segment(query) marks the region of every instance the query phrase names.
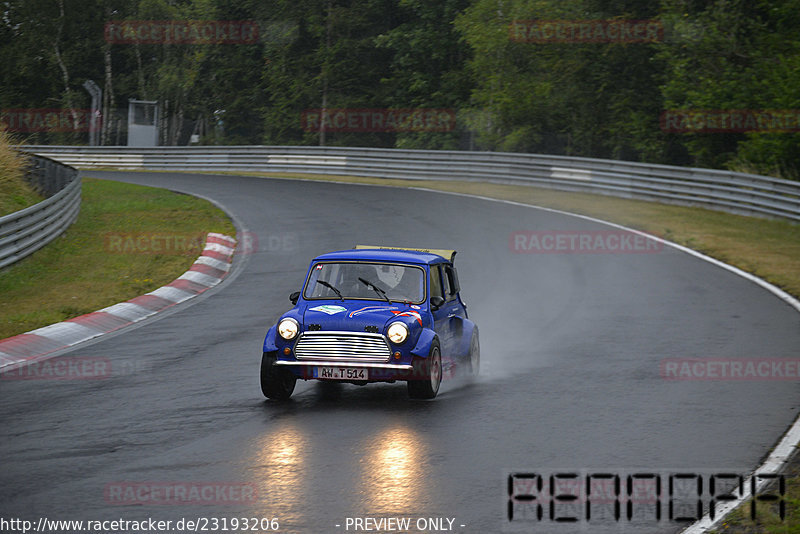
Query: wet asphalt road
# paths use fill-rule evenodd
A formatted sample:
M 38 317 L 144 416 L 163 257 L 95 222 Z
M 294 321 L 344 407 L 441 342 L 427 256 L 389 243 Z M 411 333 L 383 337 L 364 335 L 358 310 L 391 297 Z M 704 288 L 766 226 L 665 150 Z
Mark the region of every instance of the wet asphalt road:
M 450 522 L 415 524 L 421 518 L 453 519 L 451 532 L 676 532 L 682 525 L 668 521 L 580 523 L 566 527 L 530 517 L 508 522 L 506 484 L 509 472 L 593 471 L 751 472 L 798 415 L 798 381 L 673 381 L 660 376 L 660 363 L 675 358 L 797 358 L 800 345 L 800 316 L 788 305 L 744 279 L 670 248 L 647 254 L 517 254 L 510 249 L 508 236 L 517 231 L 606 231 L 610 228 L 570 216 L 477 199 L 407 189 L 224 176 L 118 173 L 87 174 L 195 193 L 221 203 L 253 237 L 254 251 L 237 257 L 236 271 L 224 284 L 161 318 L 75 348 L 59 358 L 92 358 L 110 362 L 114 371 L 103 380 L 0 380 L 0 517 L 96 520 L 278 518 L 281 532 L 316 533 L 355 532 L 347 518 L 410 517 L 410 532 L 445 531 Z M 455 248 L 464 301 L 481 331 L 482 373 L 475 381 L 459 377 L 445 382 L 438 398 L 430 402 L 408 401 L 405 385 L 331 386 L 300 382 L 290 403 L 264 401 L 257 380 L 265 330 L 290 306 L 287 296 L 300 288 L 310 258 L 322 252 L 348 248 L 359 243 Z M 211 504 L 152 504 L 151 492 L 129 499 L 137 488 L 167 487 L 216 491 Z

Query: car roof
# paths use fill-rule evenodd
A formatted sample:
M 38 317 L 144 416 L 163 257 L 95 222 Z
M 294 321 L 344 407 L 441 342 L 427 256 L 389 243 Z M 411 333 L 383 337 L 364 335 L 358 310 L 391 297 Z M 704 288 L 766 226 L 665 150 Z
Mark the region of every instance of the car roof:
M 389 249 L 352 249 L 326 253 L 316 257 L 313 261 L 369 261 L 400 263 L 422 264 L 426 264 L 430 265 L 440 263 L 447 263 L 446 259 L 436 254 L 411 250 Z

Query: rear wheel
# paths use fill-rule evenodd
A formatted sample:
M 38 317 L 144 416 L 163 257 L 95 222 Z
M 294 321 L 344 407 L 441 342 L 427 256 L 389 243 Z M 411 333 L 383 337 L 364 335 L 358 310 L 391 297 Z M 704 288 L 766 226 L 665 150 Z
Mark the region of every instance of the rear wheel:
M 472 332 L 472 334 L 468 358 L 469 373 L 474 376 L 479 374 L 480 366 L 480 348 L 478 334 L 477 330 Z
M 284 400 L 289 398 L 293 392 L 297 379 L 295 375 L 288 369 L 275 365 L 277 358 L 275 353 L 263 352 L 260 377 L 261 381 L 261 389 L 265 397 L 278 400 Z
M 415 358 L 413 362 L 413 376 L 408 382 L 408 393 L 410 398 L 419 399 L 431 399 L 436 397 L 442 378 L 442 365 L 440 349 L 438 340 L 434 340 L 431 345 L 428 358 Z

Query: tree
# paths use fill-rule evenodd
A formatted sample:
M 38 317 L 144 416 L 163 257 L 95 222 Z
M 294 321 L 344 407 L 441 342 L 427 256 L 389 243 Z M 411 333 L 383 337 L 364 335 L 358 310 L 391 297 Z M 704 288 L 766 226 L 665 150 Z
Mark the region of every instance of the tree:
M 662 136 L 657 129 L 661 98 L 657 87 L 660 71 L 652 44 L 636 42 L 582 42 L 576 38 L 537 42 L 519 28 L 538 28 L 547 23 L 561 24 L 565 21 L 647 20 L 657 16 L 656 10 L 647 2 L 623 2 L 534 0 L 476 0 L 457 20 L 457 26 L 473 49 L 474 56 L 469 65 L 477 84 L 472 96 L 472 121 L 480 147 L 493 150 L 539 152 L 600 157 L 661 159 Z
M 800 2 L 793 0 L 778 3 L 761 0 L 753 2 L 741 0 L 694 2 L 686 0 L 664 0 L 662 7 L 663 16 L 673 30 L 674 40 L 663 47 L 659 55 L 666 63 L 665 82 L 662 87 L 666 109 L 703 110 L 749 110 L 755 115 L 764 110 L 797 110 L 800 103 L 800 70 L 800 44 L 795 36 L 800 18 Z M 760 131 L 748 133 L 699 133 L 681 134 L 682 140 L 696 165 L 712 167 L 725 167 L 794 178 L 800 177 L 800 137 L 797 133 Z
M 400 0 L 399 23 L 385 33 L 377 36 L 375 40 L 377 46 L 392 51 L 389 75 L 380 81 L 381 99 L 391 107 L 406 108 L 459 109 L 469 101 L 472 81 L 465 68 L 470 52 L 454 25 L 454 20 L 469 4 L 469 0 L 447 0 L 440 2 L 429 2 L 421 0 Z M 465 128 L 458 128 L 451 132 L 402 132 L 397 135 L 396 145 L 401 148 L 454 149 L 468 146 L 461 143 Z

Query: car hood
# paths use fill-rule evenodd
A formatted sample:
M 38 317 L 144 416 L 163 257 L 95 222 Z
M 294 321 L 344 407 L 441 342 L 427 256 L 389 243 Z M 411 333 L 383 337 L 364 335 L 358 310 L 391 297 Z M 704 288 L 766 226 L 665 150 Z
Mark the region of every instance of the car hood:
M 391 303 L 377 304 L 366 301 L 315 301 L 309 302 L 303 314 L 303 321 L 307 328 L 309 324 L 319 324 L 322 330 L 357 331 L 364 331 L 365 327 L 370 326 L 377 327 L 382 333 L 384 325 L 390 320 L 396 318 L 410 325 L 415 324 L 422 326 L 424 321 L 421 307 L 400 303 Z

